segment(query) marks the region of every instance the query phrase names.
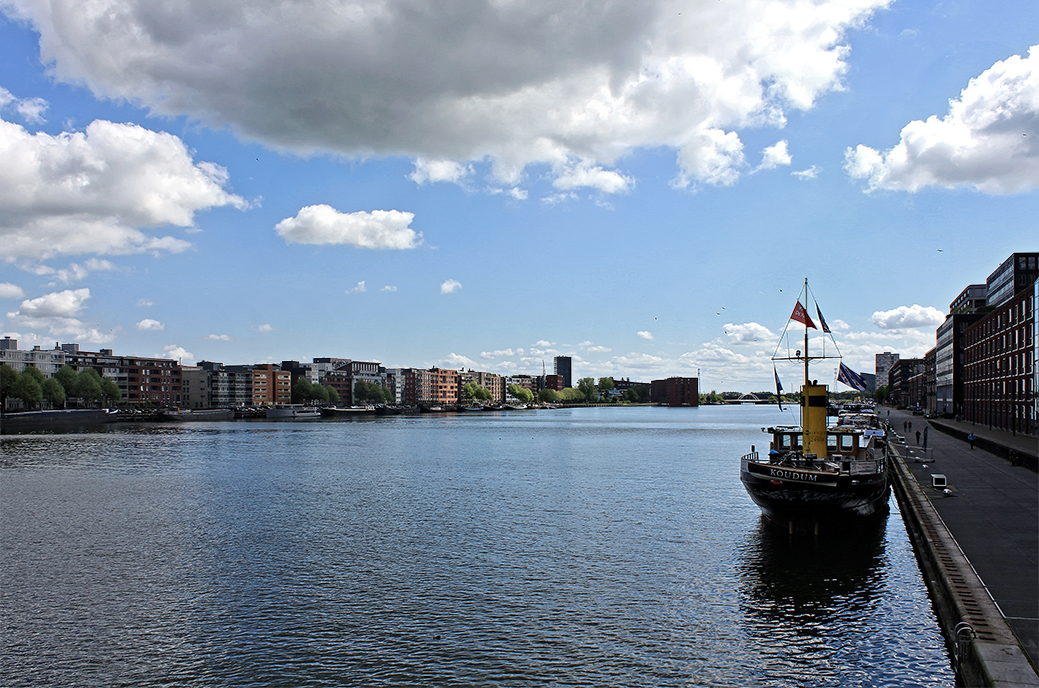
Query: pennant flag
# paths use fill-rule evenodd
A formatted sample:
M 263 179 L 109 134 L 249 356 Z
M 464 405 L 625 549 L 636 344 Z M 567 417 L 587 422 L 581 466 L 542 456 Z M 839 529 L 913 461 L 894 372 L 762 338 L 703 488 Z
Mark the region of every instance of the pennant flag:
M 811 319 L 805 308 L 798 301 L 792 314 L 791 315 L 791 319 L 802 323 L 806 325 L 807 328 L 818 329 Z
M 842 362 L 839 369 L 838 381 L 859 391 L 865 392 L 868 391 L 868 386 L 860 375 L 850 369 Z
M 824 333 L 832 333 L 822 314 L 819 308 L 818 304 L 816 304 L 816 308 L 818 317 L 820 321 L 821 328 Z
M 781 383 L 781 382 L 774 364 L 774 371 L 776 387 L 776 392 L 779 409 L 781 412 L 783 409 L 781 399 L 783 389 Z

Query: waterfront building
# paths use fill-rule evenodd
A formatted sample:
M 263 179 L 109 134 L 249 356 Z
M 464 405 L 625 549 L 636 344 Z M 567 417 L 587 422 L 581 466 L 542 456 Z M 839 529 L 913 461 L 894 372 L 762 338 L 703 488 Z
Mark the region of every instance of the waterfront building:
M 961 414 L 963 406 L 963 367 L 964 359 L 963 352 L 965 343 L 964 334 L 967 328 L 982 318 L 985 314 L 978 312 L 971 313 L 950 314 L 936 332 L 936 412 L 940 414 Z
M 210 409 L 209 382 L 209 373 L 198 366 L 181 366 L 182 390 L 182 405 L 187 408 L 196 409 Z
M 325 384 L 324 378 L 330 372 L 340 368 L 350 363 L 352 359 L 331 357 L 321 357 L 319 358 L 314 358 L 311 367 L 311 376 L 309 379 L 312 384 Z
M 965 381 L 963 419 L 995 428 L 1033 436 L 1037 434 L 1036 383 L 1036 301 L 1039 282 L 1033 279 L 1033 283 L 1007 298 L 965 330 Z M 1005 273 L 1001 277 L 1003 285 L 1010 283 Z M 1034 254 L 1014 254 L 1019 259 Z M 1027 268 L 1028 262 L 1022 261 Z
M 427 370 L 409 368 L 403 370 L 405 381 L 404 397 L 406 405 L 436 406 L 457 404 L 459 400 L 459 384 L 460 376 L 459 371 L 442 369 L 434 367 Z
M 520 403 L 520 400 L 507 392 L 510 385 L 516 385 L 528 390 L 537 397 L 539 391 L 538 386 L 538 379 L 529 375 L 522 374 L 520 375 L 507 376 L 504 381 L 505 383 L 505 399 L 507 403 Z
M 199 366 L 206 374 L 206 383 L 209 401 L 209 408 L 229 408 L 251 406 L 253 389 L 251 367 L 242 365 L 235 365 L 227 366 L 218 362 L 200 361 Z
M 390 404 L 395 405 L 404 405 L 404 396 L 405 380 L 403 372 L 404 369 L 398 368 L 385 368 L 386 385 L 391 394 L 391 399 Z
M 650 402 L 664 404 L 674 407 L 683 406 L 691 406 L 695 407 L 699 405 L 698 378 L 673 377 L 661 380 L 653 380 L 650 384 Z
M 924 408 L 928 414 L 937 414 L 936 375 L 936 347 L 932 347 L 925 355 L 924 359 L 925 363 L 924 370 L 924 396 L 926 400 Z
M 899 359 L 889 372 L 888 396 L 891 404 L 897 406 L 923 408 L 926 403 L 926 398 L 924 394 L 924 381 L 925 359 L 919 358 L 910 358 L 908 359 Z
M 554 359 L 554 374 L 562 377 L 564 388 L 569 388 L 573 386 L 572 371 L 572 357 L 568 356 L 556 356 Z
M 886 351 L 880 354 L 875 354 L 875 384 L 874 391 L 880 387 L 887 387 L 889 384 L 888 375 L 890 370 L 899 358 L 899 354 Z
M 51 377 L 65 364 L 66 358 L 65 352 L 59 348 L 44 350 L 37 345 L 31 350 L 18 350 L 16 340 L 6 336 L 4 341 L 0 343 L 0 363 L 6 364 L 17 372 L 21 372 L 27 367 L 34 367 L 41 371 L 46 377 Z
M 102 376 L 113 380 L 120 390 L 122 402 L 133 404 L 149 404 L 161 407 L 177 407 L 183 403 L 181 368 L 178 360 L 136 356 L 116 356 L 112 349 L 101 349 L 97 352 L 81 351 L 78 344 L 62 344 L 61 348 L 65 355 L 65 363 L 77 371 L 93 368 Z
M 544 376 L 544 380 L 543 389 L 548 389 L 560 392 L 566 387 L 563 375 L 553 374 Z
M 503 403 L 505 399 L 505 378 L 497 374 L 487 372 L 475 371 L 471 370 L 460 372 L 459 383 L 462 389 L 470 382 L 474 382 L 481 387 L 487 390 L 491 395 L 491 401 L 498 403 Z
M 252 383 L 251 404 L 255 406 L 262 406 L 267 407 L 279 404 L 291 404 L 291 372 L 282 370 L 274 364 L 258 364 L 253 366 L 251 379 Z
M 988 288 L 987 284 L 976 284 L 967 286 L 950 304 L 949 309 L 949 314 L 977 313 L 987 306 L 987 300 Z
M 340 405 L 359 405 L 360 401 L 356 398 L 355 389 L 358 382 L 364 382 L 381 386 L 386 386 L 385 368 L 378 362 L 357 361 L 349 359 L 339 359 L 345 361 L 333 370 L 326 372 L 322 377 L 322 383 L 335 389 L 340 396 Z
M 991 308 L 999 307 L 1021 292 L 1030 289 L 1039 277 L 1039 253 L 1014 253 L 1009 257 L 994 271 L 989 276 L 986 282 L 987 290 L 987 306 Z

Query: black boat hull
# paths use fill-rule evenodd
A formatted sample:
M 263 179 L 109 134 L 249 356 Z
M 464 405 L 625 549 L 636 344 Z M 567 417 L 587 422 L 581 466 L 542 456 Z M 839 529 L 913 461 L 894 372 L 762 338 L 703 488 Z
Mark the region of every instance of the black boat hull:
M 890 493 L 890 485 L 885 472 L 866 479 L 841 476 L 834 483 L 821 485 L 775 480 L 741 470 L 741 479 L 749 495 L 767 518 L 778 523 L 813 525 L 828 521 L 869 518 L 887 513 Z

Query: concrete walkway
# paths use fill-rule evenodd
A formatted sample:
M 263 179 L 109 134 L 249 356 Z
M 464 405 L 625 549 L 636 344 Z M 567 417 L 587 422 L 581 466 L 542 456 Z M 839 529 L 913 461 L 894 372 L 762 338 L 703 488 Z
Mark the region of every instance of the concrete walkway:
M 994 451 L 984 451 L 976 441 L 973 451 L 966 441 L 932 427 L 925 418 L 881 407 L 879 415 L 890 423 L 897 434 L 903 435 L 903 423 L 912 422 L 912 429 L 905 432 L 906 444 L 910 450 L 907 465 L 1005 617 L 1033 666 L 1039 666 L 1039 475 L 1023 465 L 1013 465 L 1001 455 L 1000 446 L 1034 456 L 1039 448 L 1039 440 L 953 421 L 934 421 L 983 437 Z M 944 475 L 948 491 L 932 487 L 934 475 Z M 927 449 L 923 450 L 923 430 L 927 427 Z M 915 438 L 918 430 L 922 433 L 919 446 Z

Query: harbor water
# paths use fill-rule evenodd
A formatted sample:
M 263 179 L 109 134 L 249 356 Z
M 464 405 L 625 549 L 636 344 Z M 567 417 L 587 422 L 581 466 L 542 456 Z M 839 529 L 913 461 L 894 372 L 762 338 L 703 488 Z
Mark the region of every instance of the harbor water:
M 895 500 L 888 516 L 869 528 L 791 536 L 763 521 L 739 480 L 739 456 L 769 440 L 760 427 L 797 420 L 771 406 L 684 408 L 594 408 L 388 417 L 329 422 L 234 422 L 120 425 L 89 433 L 0 436 L 0 681 L 4 686 L 249 686 L 578 685 L 601 686 L 950 686 L 955 677 Z

